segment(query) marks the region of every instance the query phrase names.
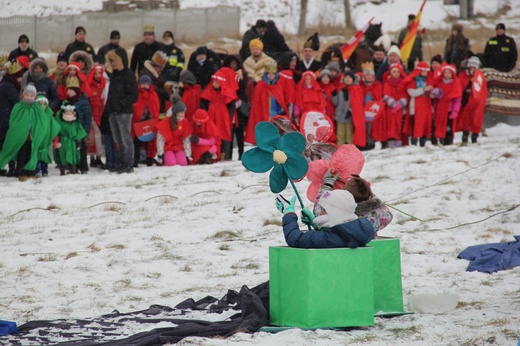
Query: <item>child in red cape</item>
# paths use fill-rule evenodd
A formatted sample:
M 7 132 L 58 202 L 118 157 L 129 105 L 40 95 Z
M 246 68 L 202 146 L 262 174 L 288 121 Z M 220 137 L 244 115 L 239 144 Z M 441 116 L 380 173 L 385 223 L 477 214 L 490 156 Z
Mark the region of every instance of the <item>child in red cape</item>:
M 471 139 L 472 143 L 476 143 L 479 134 L 482 128 L 486 102 L 488 94 L 486 79 L 482 71 L 479 70 L 480 60 L 476 57 L 471 57 L 468 61 L 465 69 L 459 73 L 460 84 L 463 90 L 462 104 L 462 108 L 459 115 L 456 119 L 454 126 L 456 132 L 463 131 L 462 142 L 463 145 L 467 143 L 471 131 Z
M 186 107 L 182 101 L 178 100 L 172 106 L 168 112 L 166 117 L 159 122 L 156 127 L 158 131 L 158 142 L 160 141 L 162 145 L 158 145 L 164 153 L 164 166 L 175 166 L 173 165 L 187 166 L 188 161 L 193 162 L 191 151 L 190 135 L 192 131 L 190 122 L 185 117 Z
M 215 124 L 218 130 L 218 134 L 222 141 L 221 155 L 221 159 L 227 160 L 224 153 L 228 152 L 232 144 L 231 140 L 232 124 L 232 119 L 236 110 L 235 103 L 238 99 L 237 93 L 238 85 L 236 78 L 236 72 L 229 67 L 223 67 L 213 74 L 211 78 L 212 82 L 206 86 L 200 97 L 206 102 L 201 101 L 201 108 L 207 110 L 209 117 Z
M 437 138 L 442 145 L 449 145 L 453 144 L 453 122 L 457 117 L 460 109 L 462 96 L 462 89 L 456 73 L 456 67 L 453 65 L 444 65 L 441 70 L 441 74 L 434 79 L 434 88 L 430 93 L 434 98 L 434 116 L 432 140 L 432 144 L 437 144 Z
M 220 152 L 221 142 L 218 136 L 218 130 L 206 111 L 202 109 L 197 109 L 193 115 L 191 124 L 192 128 L 192 133 L 190 138 L 193 161 L 191 162 L 194 164 L 209 164 L 214 163 L 217 158 L 217 154 Z
M 296 87 L 296 91 L 294 111 L 294 119 L 297 126 L 299 127 L 301 116 L 308 111 L 317 111 L 325 114 L 327 104 L 317 80 L 315 73 L 309 70 L 302 73 L 302 78 Z
M 409 108 L 409 116 L 406 116 L 404 133 L 412 136 L 411 144 L 416 146 L 418 138 L 421 147 L 425 146 L 426 139 L 431 137 L 433 112 L 430 96 L 430 91 L 433 87 L 433 80 L 431 71 L 427 62 L 422 61 L 417 64 L 415 69 L 404 79 L 401 85 L 406 89 L 410 97 Z
M 408 103 L 408 95 L 405 89 L 400 85 L 406 76 L 401 64 L 397 63 L 391 65 L 388 71 L 383 76 L 383 99 L 386 104 L 384 116 L 385 117 L 386 131 L 386 146 L 391 147 L 398 147 L 402 145 L 402 139 L 403 135 L 402 128 L 403 119 Z

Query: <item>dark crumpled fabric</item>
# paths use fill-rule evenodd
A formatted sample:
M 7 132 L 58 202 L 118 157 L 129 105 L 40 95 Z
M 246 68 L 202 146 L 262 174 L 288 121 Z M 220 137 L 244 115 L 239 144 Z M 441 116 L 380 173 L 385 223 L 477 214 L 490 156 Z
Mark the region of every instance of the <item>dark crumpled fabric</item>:
M 516 266 L 520 266 L 520 236 L 514 236 L 515 241 L 506 243 L 496 243 L 471 246 L 459 253 L 457 257 L 471 261 L 470 262 L 466 271 L 477 271 L 487 273 L 491 273 L 511 268 Z
M 153 305 L 145 310 L 126 313 L 115 312 L 95 318 L 46 321 L 31 321 L 18 327 L 19 334 L 0 336 L 0 345 L 47 345 L 94 346 L 105 345 L 146 346 L 163 345 L 167 343 L 176 343 L 186 337 L 193 336 L 210 337 L 217 336 L 226 337 L 238 332 L 255 332 L 268 323 L 269 283 L 265 282 L 251 289 L 244 285 L 239 292 L 231 290 L 219 300 L 213 297 L 209 296 L 197 301 L 190 299 L 185 300 L 173 308 L 165 306 Z M 215 322 L 182 318 L 189 316 L 190 311 L 197 310 L 212 313 L 221 313 L 230 309 L 236 310 L 237 313 L 224 321 Z M 150 330 L 132 335 L 125 335 L 130 324 L 135 327 L 136 323 L 142 324 L 142 329 L 150 328 Z M 169 322 L 178 326 L 152 329 L 154 325 L 162 322 Z

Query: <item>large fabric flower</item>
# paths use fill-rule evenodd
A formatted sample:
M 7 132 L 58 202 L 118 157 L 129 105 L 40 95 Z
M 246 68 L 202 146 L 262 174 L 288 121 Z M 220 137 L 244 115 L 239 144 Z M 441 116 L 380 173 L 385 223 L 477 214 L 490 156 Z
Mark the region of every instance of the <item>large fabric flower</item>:
M 269 178 L 269 184 L 270 188 L 273 193 L 279 193 L 285 189 L 289 180 L 300 180 L 306 175 L 308 168 L 308 161 L 301 155 L 305 148 L 306 141 L 301 133 L 297 132 L 291 132 L 286 134 L 280 138 L 279 131 L 274 125 L 269 122 L 259 122 L 255 127 L 255 136 L 257 147 L 251 149 L 245 152 L 242 157 L 242 164 L 249 170 L 256 173 L 262 173 L 266 172 L 272 168 Z
M 311 182 L 307 190 L 307 198 L 313 202 L 318 194 L 319 190 L 323 183 L 323 179 L 328 169 L 332 168 L 339 178 L 334 185 L 334 189 L 343 188 L 347 180 L 351 179 L 351 174 L 359 175 L 364 165 L 364 157 L 362 152 L 353 144 L 345 144 L 338 148 L 338 150 L 332 154 L 330 161 L 324 159 L 313 161 L 310 163 L 307 177 Z

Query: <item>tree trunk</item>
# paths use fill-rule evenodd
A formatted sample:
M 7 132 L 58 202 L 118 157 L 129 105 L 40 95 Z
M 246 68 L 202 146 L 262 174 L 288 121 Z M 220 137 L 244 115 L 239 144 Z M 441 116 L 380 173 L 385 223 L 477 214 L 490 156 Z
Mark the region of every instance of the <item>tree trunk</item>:
M 305 34 L 306 18 L 308 4 L 308 0 L 301 0 L 301 9 L 299 25 L 298 31 L 298 35 L 300 35 L 300 36 Z
M 351 15 L 350 6 L 350 0 L 344 0 L 344 6 L 345 20 L 345 24 L 346 28 L 348 28 L 352 27 Z

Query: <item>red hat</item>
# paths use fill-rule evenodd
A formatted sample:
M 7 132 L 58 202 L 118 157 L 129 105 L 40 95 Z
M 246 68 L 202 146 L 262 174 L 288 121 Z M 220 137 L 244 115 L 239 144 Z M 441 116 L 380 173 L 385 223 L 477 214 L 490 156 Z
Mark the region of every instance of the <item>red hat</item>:
M 417 64 L 416 68 L 420 70 L 424 70 L 429 71 L 429 66 L 427 62 L 423 61 L 422 61 Z
M 29 57 L 25 56 L 22 55 L 22 56 L 17 57 L 17 60 L 25 69 L 29 69 L 30 67 L 30 61 Z
M 197 109 L 194 113 L 192 117 L 192 120 L 197 123 L 202 123 L 206 122 L 209 118 L 208 112 L 202 109 Z

